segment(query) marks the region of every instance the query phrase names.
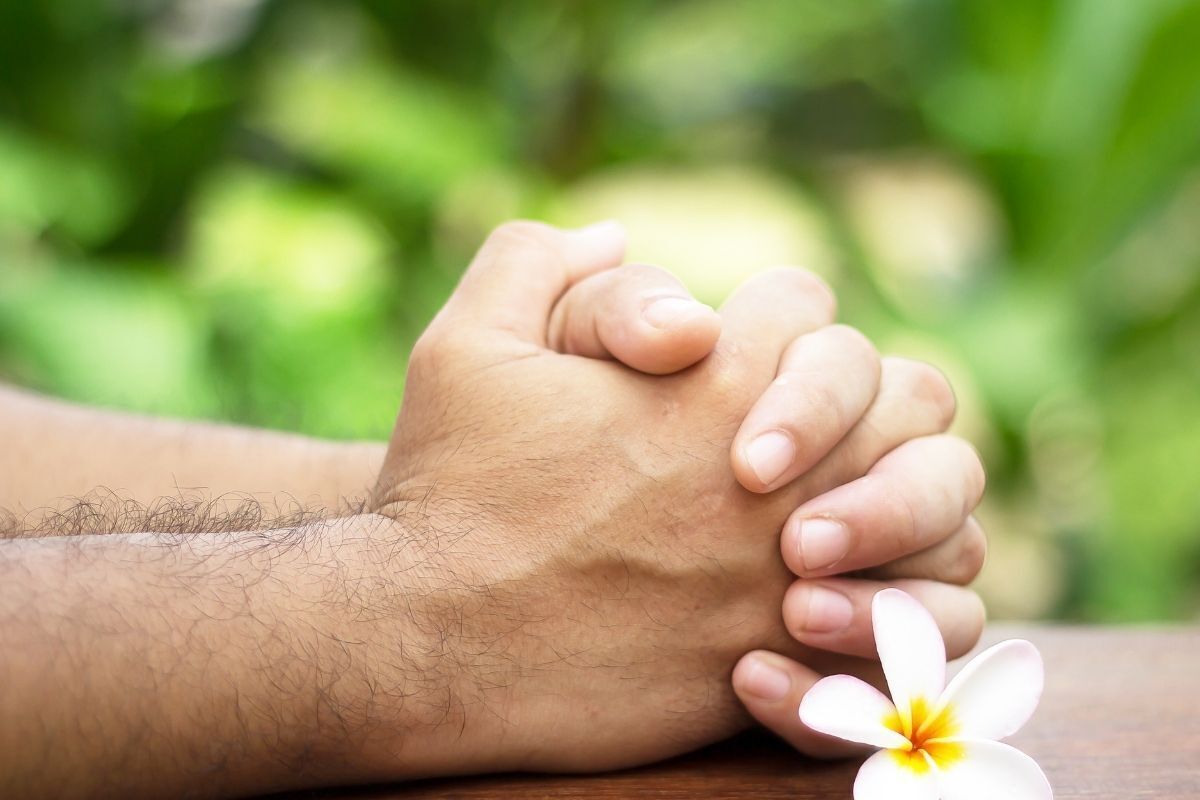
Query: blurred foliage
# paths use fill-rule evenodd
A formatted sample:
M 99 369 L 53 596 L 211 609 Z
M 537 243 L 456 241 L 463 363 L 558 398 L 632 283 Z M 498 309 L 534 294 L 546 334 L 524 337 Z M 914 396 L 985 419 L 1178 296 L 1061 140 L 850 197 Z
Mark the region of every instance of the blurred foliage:
M 348 437 L 386 437 L 402 390 L 405 354 L 490 226 L 510 216 L 537 216 L 569 225 L 615 215 L 631 228 L 634 257 L 673 268 L 706 300 L 717 303 L 743 277 L 771 263 L 805 263 L 827 276 L 842 296 L 843 316 L 892 350 L 944 364 L 961 394 L 959 430 L 979 444 L 993 471 L 983 515 L 994 540 L 982 587 L 997 615 L 1142 620 L 1196 616 L 1200 603 L 1200 5 L 1196 0 L 952 2 L 948 0 L 776 0 L 668 2 L 273 2 L 261 0 L 0 0 L 0 377 L 80 401 Z

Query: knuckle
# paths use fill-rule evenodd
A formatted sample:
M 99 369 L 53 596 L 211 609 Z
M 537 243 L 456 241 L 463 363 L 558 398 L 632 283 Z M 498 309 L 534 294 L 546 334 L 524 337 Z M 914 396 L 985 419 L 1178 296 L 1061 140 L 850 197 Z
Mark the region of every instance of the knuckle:
M 678 285 L 679 281 L 667 270 L 659 266 L 642 263 L 634 263 L 620 266 L 615 272 L 615 276 L 621 280 L 633 282 L 640 284 L 650 284 L 654 285 L 665 284 Z
M 835 324 L 825 329 L 825 335 L 832 337 L 839 347 L 861 363 L 868 364 L 877 374 L 881 367 L 882 359 L 876 347 L 867 336 L 857 329 L 851 326 L 843 324 Z
M 965 585 L 974 580 L 982 570 L 986 562 L 987 552 L 987 539 L 982 529 L 977 526 L 971 526 L 963 538 L 960 555 L 955 561 L 959 566 L 958 582 Z
M 904 365 L 900 368 L 906 372 L 912 396 L 923 405 L 932 410 L 940 430 L 945 430 L 954 419 L 957 409 L 957 401 L 950 383 L 942 371 L 927 362 L 903 359 L 897 359 Z
M 937 548 L 937 558 L 927 567 L 929 579 L 960 586 L 967 586 L 977 577 L 983 567 L 986 556 L 986 539 L 978 529 L 962 531 L 946 542 L 946 546 Z
M 487 239 L 480 253 L 481 259 L 488 262 L 496 262 L 518 257 L 526 259 L 537 256 L 548 258 L 555 257 L 556 252 L 550 240 L 555 229 L 544 223 L 527 220 L 514 220 L 503 223 L 493 230 Z
M 964 478 L 966 485 L 966 502 L 969 507 L 964 510 L 970 512 L 981 500 L 985 491 L 987 479 L 986 472 L 981 455 L 973 445 L 965 440 L 955 437 L 954 439 L 963 450 Z
M 460 338 L 443 330 L 440 326 L 432 325 L 415 342 L 410 352 L 409 367 L 415 374 L 426 375 L 438 373 L 448 366 L 457 363 L 463 354 L 464 344 Z
M 821 278 L 809 270 L 797 268 L 792 268 L 790 272 L 797 284 L 798 290 L 811 299 L 815 305 L 823 311 L 825 316 L 831 320 L 836 317 L 837 309 L 837 301 L 836 296 L 831 287 Z
M 965 592 L 970 599 L 962 603 L 964 614 L 970 613 L 970 618 L 964 625 L 962 636 L 954 638 L 953 643 L 947 642 L 948 657 L 952 659 L 960 657 L 971 651 L 978 643 L 982 636 L 986 621 L 986 608 L 981 598 L 975 592 Z M 964 607 L 970 605 L 970 610 Z
M 874 345 L 864 334 L 852 327 L 838 324 L 823 327 L 811 332 L 802 334 L 788 344 L 781 359 L 782 370 L 779 377 L 784 377 L 796 372 L 802 380 L 811 370 L 814 358 L 823 363 L 834 359 L 840 369 L 850 370 L 854 377 L 865 377 L 864 372 L 872 376 L 871 384 L 877 384 L 882 362 L 880 355 Z M 840 381 L 838 385 L 830 385 L 830 396 L 835 402 L 844 396 L 845 381 Z
M 529 245 L 540 246 L 550 227 L 542 223 L 529 220 L 511 220 L 501 224 L 494 229 L 488 238 L 489 243 L 512 245 Z
M 957 436 L 946 434 L 938 434 L 921 439 L 926 444 L 925 455 L 932 463 L 945 464 L 949 474 L 961 476 L 961 496 L 959 487 L 953 484 L 943 485 L 947 498 L 960 496 L 963 503 L 962 516 L 966 517 L 981 502 L 986 486 L 986 472 L 979 452 L 971 443 Z
M 769 282 L 774 287 L 802 297 L 815 308 L 824 319 L 831 321 L 836 317 L 837 309 L 836 295 L 824 280 L 809 270 L 798 267 L 776 267 L 759 274 L 758 279 Z

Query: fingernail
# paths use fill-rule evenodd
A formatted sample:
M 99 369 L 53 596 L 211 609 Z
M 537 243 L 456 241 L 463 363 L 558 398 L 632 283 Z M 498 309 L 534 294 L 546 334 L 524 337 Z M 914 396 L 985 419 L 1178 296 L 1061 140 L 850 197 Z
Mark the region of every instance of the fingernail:
M 759 698 L 770 701 L 778 701 L 787 696 L 791 688 L 790 676 L 784 671 L 760 658 L 754 658 L 749 665 L 744 678 L 743 688 L 746 692 Z
M 853 619 L 853 607 L 849 599 L 841 593 L 822 586 L 814 585 L 808 587 L 808 602 L 802 628 L 807 632 L 820 633 L 832 633 L 846 628 Z
M 798 528 L 798 550 L 805 570 L 812 571 L 822 570 L 832 566 L 846 556 L 850 546 L 849 532 L 844 524 L 832 519 L 817 517 L 800 520 Z
M 795 447 L 790 436 L 778 431 L 770 431 L 755 438 L 746 448 L 746 460 L 756 476 L 764 485 L 770 485 L 784 473 L 792 463 L 795 457 Z
M 712 311 L 709 307 L 690 298 L 672 297 L 663 297 L 652 300 L 643 310 L 642 314 L 647 323 L 655 327 L 662 328 L 674 327 L 687 318 Z

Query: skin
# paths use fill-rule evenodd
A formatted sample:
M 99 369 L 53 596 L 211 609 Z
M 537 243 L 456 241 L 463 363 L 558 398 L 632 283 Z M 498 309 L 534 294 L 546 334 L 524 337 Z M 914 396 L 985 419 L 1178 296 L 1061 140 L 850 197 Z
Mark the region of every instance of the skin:
M 718 312 L 694 302 L 672 276 L 650 267 L 620 266 L 624 238 L 612 224 L 570 232 L 515 222 L 492 235 L 412 354 L 404 404 L 386 453 L 226 428 L 206 437 L 182 427 L 152 430 L 202 464 L 180 464 L 151 443 L 141 450 L 158 472 L 146 480 L 133 457 L 105 465 L 116 443 L 140 437 L 135 419 L 109 443 L 86 411 L 65 410 L 84 446 L 41 454 L 42 436 L 9 410 L 54 428 L 58 410 L 5 392 L 6 435 L 52 467 L 70 451 L 76 466 L 23 480 L 9 508 L 35 509 L 94 481 L 157 497 L 167 478 L 210 489 L 276 492 L 332 506 L 374 470 L 373 486 L 361 512 L 272 530 L 192 528 L 168 517 L 175 528 L 76 536 L 27 536 L 0 544 L 0 700 L 9 711 L 0 738 L 0 770 L 10 794 L 238 794 L 320 785 L 511 769 L 586 771 L 650 762 L 722 738 L 747 725 L 746 711 L 810 754 L 840 752 L 794 718 L 800 695 L 820 674 L 836 670 L 878 679 L 869 629 L 869 598 L 883 586 L 899 586 L 927 604 L 954 656 L 973 646 L 984 620 L 978 598 L 960 586 L 977 572 L 983 534 L 969 517 L 983 485 L 975 452 L 943 433 L 953 414 L 953 398 L 939 373 L 915 362 L 883 358 L 854 330 L 833 324 L 833 295 L 803 270 L 777 270 L 748 281 Z M 847 533 L 846 553 L 816 569 L 802 558 L 810 518 L 837 522 Z M 762 434 L 780 434 L 788 446 L 754 447 Z
M 210 498 L 218 511 L 229 511 L 248 499 L 269 506 L 334 509 L 367 494 L 386 453 L 385 444 L 329 442 L 291 434 L 214 423 L 157 419 L 135 414 L 85 407 L 0 385 L 0 440 L 5 446 L 0 458 L 5 477 L 0 483 L 0 504 L 30 528 L 49 513 L 67 510 L 74 501 L 102 486 L 142 507 L 162 498 L 190 494 Z

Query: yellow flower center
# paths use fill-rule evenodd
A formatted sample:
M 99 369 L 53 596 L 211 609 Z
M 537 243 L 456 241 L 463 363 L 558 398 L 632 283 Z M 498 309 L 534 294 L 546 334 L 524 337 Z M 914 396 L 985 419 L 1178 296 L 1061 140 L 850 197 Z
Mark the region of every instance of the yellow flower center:
M 921 697 L 913 698 L 905 714 L 900 710 L 889 713 L 884 720 L 885 726 L 908 739 L 908 749 L 895 748 L 889 751 L 900 765 L 920 774 L 930 769 L 929 760 L 943 768 L 962 758 L 964 751 L 962 745 L 947 740 L 957 733 L 958 727 L 954 720 L 951 708 L 947 706 L 935 715 L 927 701 Z

